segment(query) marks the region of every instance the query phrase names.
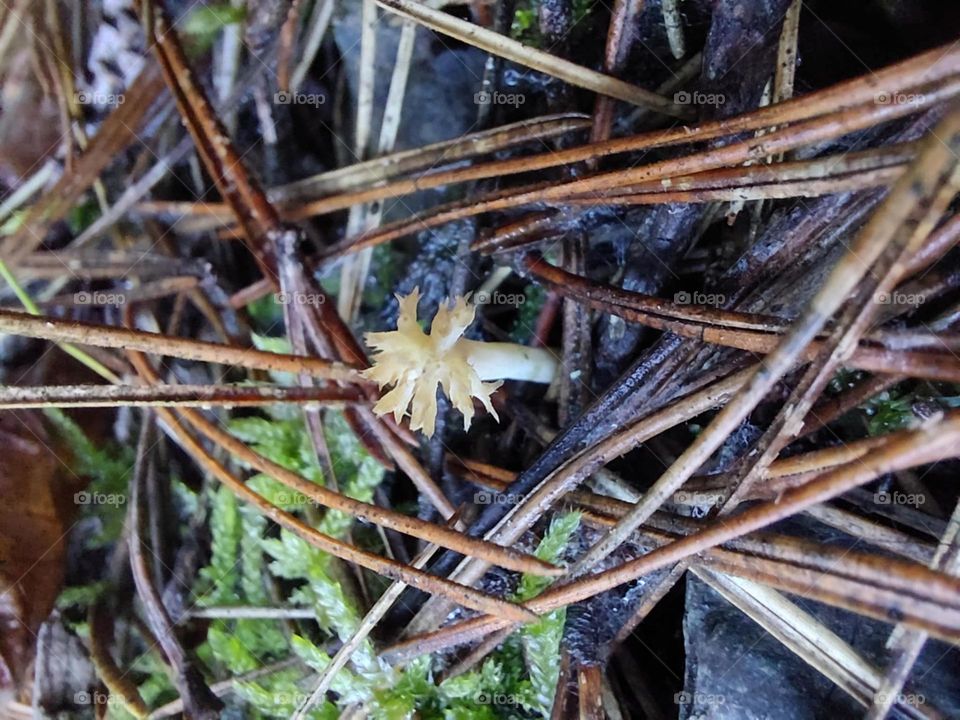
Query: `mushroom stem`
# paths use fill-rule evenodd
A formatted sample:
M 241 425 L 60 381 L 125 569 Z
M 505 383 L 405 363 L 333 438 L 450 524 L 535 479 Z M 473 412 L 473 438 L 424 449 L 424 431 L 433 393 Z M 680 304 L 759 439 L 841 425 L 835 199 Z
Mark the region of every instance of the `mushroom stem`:
M 555 376 L 558 365 L 556 357 L 548 350 L 503 342 L 482 342 L 463 339 L 462 343 L 468 363 L 474 368 L 481 380 L 507 379 L 550 384 Z

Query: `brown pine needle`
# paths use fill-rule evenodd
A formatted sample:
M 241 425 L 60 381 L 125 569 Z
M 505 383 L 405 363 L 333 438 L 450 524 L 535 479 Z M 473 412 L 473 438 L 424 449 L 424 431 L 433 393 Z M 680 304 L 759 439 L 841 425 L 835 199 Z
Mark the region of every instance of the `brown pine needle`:
M 343 405 L 364 402 L 364 397 L 354 388 L 329 387 L 325 388 L 229 385 L 167 385 L 150 387 L 114 385 L 54 385 L 24 387 L 8 386 L 0 388 L 0 409 L 22 409 L 34 407 L 122 407 L 176 406 L 189 407 L 225 406 L 231 407 L 260 406 L 283 403 Z
M 241 348 L 209 342 L 96 324 L 33 316 L 0 309 L 0 332 L 59 342 L 66 342 L 108 348 L 118 348 L 189 360 L 216 363 L 269 371 L 294 373 L 305 372 L 322 379 L 366 384 L 359 372 L 343 364 L 312 357 L 274 353 L 253 348 Z
M 451 15 L 408 0 L 377 0 L 378 4 L 387 10 L 487 52 L 558 78 L 575 86 L 669 115 L 682 118 L 688 116 L 687 110 L 662 97 L 612 77 L 597 72 L 511 39 L 493 31 L 459 19 Z

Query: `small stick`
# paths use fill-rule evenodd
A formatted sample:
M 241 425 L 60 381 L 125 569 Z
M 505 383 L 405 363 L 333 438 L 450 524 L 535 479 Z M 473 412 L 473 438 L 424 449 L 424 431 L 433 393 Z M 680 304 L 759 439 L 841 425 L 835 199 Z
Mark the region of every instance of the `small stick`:
M 706 150 L 637 167 L 598 174 L 583 179 L 557 183 L 537 183 L 435 207 L 425 214 L 388 224 L 377 230 L 360 236 L 346 238 L 325 251 L 326 260 L 402 237 L 412 232 L 484 213 L 546 203 L 561 204 L 572 195 L 594 194 L 628 185 L 763 160 L 769 155 L 832 139 L 884 121 L 905 116 L 956 96 L 960 91 L 960 79 L 951 79 L 941 86 L 933 85 L 921 87 L 923 101 L 916 105 L 878 105 L 872 101 L 868 104 L 838 111 L 757 137 Z M 308 203 L 293 210 L 289 217 L 297 219 L 335 211 L 356 203 L 398 196 L 426 187 L 514 172 L 524 172 L 562 164 L 560 157 L 596 157 L 598 146 L 588 145 L 594 153 L 560 151 L 518 161 L 507 161 L 433 175 L 418 181 L 399 181 L 381 187 Z M 689 134 L 665 139 L 657 135 L 646 136 L 646 145 L 657 147 L 682 142 L 693 142 L 699 134 L 692 130 Z
M 452 601 L 476 609 L 487 608 L 494 613 L 504 613 L 520 622 L 536 621 L 537 616 L 521 606 L 439 577 L 421 571 L 389 558 L 384 558 L 323 534 L 301 521 L 295 516 L 280 509 L 255 492 L 228 470 L 205 449 L 193 434 L 184 427 L 172 411 L 158 407 L 157 414 L 164 422 L 168 430 L 204 469 L 219 480 L 241 499 L 249 503 L 265 516 L 316 547 L 348 562 L 352 562 L 391 579 L 401 580 L 425 592 L 439 594 Z M 139 374 L 150 384 L 159 384 L 160 378 L 139 352 L 128 352 L 128 356 Z
M 921 630 L 908 629 L 901 621 L 892 632 L 888 644 L 891 648 L 891 660 L 872 699 L 866 720 L 882 720 L 886 717 L 906 683 L 907 679 L 927 640 L 927 634 Z M 960 504 L 957 504 L 931 563 L 930 567 L 955 575 L 960 571 Z
M 620 70 L 629 46 L 624 47 L 624 37 L 631 35 L 624 29 L 635 26 L 644 4 L 641 0 L 614 0 L 606 40 L 603 67 L 604 73 L 612 75 Z M 590 141 L 595 142 L 606 140 L 609 138 L 616 102 L 608 96 L 598 95 L 595 99 Z
M 296 66 L 292 72 L 289 84 L 289 89 L 294 92 L 298 90 L 307 74 L 320 48 L 322 41 L 333 15 L 334 5 L 334 0 L 322 0 L 313 5 L 305 34 L 306 38 L 302 52 Z
M 591 664 L 577 666 L 578 706 L 578 720 L 603 720 L 607 717 L 603 707 L 603 700 L 601 690 L 601 671 L 599 665 Z
M 506 544 L 515 543 L 555 502 L 602 466 L 667 429 L 721 404 L 749 378 L 750 368 L 717 382 L 700 391 L 693 393 L 668 407 L 642 418 L 632 426 L 577 456 L 545 478 L 486 535 L 487 539 Z M 488 568 L 484 563 L 468 559 L 463 561 L 451 577 L 470 585 L 479 580 Z
M 107 605 L 105 594 L 101 594 L 90 606 L 88 612 L 90 658 L 97 676 L 110 692 L 111 698 L 118 700 L 128 712 L 138 719 L 146 718 L 149 714 L 149 709 L 140 695 L 137 685 L 119 668 L 106 645 L 112 640 L 114 627 L 110 610 Z
M 132 496 L 130 506 L 130 532 L 128 540 L 131 566 L 138 596 L 143 606 L 149 626 L 174 670 L 174 681 L 189 717 L 205 720 L 213 720 L 218 717 L 223 705 L 211 691 L 192 659 L 176 637 L 174 625 L 167 612 L 159 592 L 153 583 L 152 563 L 143 549 L 149 549 L 146 510 L 146 478 L 151 460 L 148 450 L 154 446 L 153 438 L 155 428 L 152 416 L 148 415 L 144 419 L 138 444 L 137 458 L 132 481 Z
M 184 615 L 180 622 L 185 622 L 191 619 L 237 619 L 241 618 L 250 619 L 316 619 L 316 609 L 308 607 L 267 607 L 229 606 L 223 607 L 209 606 L 190 610 Z
M 820 622 L 775 591 L 747 580 L 732 578 L 703 569 L 695 569 L 697 576 L 783 644 L 811 667 L 821 673 L 861 704 L 865 704 L 870 694 L 880 683 L 877 669 L 861 657 L 851 646 Z M 905 710 L 915 709 L 904 705 Z M 919 717 L 930 717 L 924 713 Z
M 274 353 L 251 348 L 241 348 L 209 342 L 123 328 L 43 317 L 37 317 L 0 309 L 0 332 L 59 342 L 70 342 L 98 347 L 119 348 L 190 360 L 240 366 L 247 368 L 293 373 L 306 372 L 319 378 L 365 384 L 358 371 L 343 364 L 311 357 Z
M 335 387 L 322 388 L 226 385 L 168 385 L 151 387 L 114 385 L 56 385 L 23 387 L 12 386 L 0 387 L 0 409 L 22 409 L 36 407 L 138 407 L 161 406 L 167 407 L 248 406 L 259 406 L 283 403 L 344 405 L 364 402 L 364 398 L 355 389 Z
M 531 607 L 543 611 L 581 600 L 647 574 L 776 522 L 866 483 L 885 473 L 936 460 L 955 456 L 960 438 L 960 413 L 951 413 L 942 420 L 911 432 L 900 439 L 868 454 L 855 463 L 839 467 L 800 487 L 786 491 L 778 500 L 761 504 L 711 524 L 707 528 L 617 567 L 587 577 L 574 583 L 549 590 L 527 604 Z

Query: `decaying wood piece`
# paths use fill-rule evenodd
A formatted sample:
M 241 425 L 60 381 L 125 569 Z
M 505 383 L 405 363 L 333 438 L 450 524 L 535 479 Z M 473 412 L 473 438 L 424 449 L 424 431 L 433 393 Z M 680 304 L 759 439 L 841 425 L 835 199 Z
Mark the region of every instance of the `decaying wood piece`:
M 781 377 L 789 370 L 870 268 L 890 247 L 905 248 L 909 242 L 921 243 L 956 192 L 954 176 L 960 141 L 960 112 L 954 112 L 934 131 L 908 173 L 901 178 L 888 197 L 850 246 L 850 250 L 834 268 L 802 316 L 796 320 L 776 348 L 767 356 L 757 371 L 657 482 L 672 487 L 679 487 L 702 465 Z M 578 561 L 576 571 L 583 572 L 606 556 L 622 542 L 653 508 L 644 508 L 634 514 Z

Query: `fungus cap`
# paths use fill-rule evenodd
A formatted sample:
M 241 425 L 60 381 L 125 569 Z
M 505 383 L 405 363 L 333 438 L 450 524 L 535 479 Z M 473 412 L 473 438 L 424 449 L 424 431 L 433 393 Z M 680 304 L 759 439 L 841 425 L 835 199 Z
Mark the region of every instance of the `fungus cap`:
M 398 423 L 410 409 L 410 429 L 421 430 L 429 437 L 434 433 L 437 410 L 436 392 L 438 384 L 464 419 L 464 430 L 469 429 L 474 414 L 473 399 L 478 398 L 495 419 L 499 419 L 490 399 L 492 394 L 503 382 L 483 382 L 469 360 L 469 343 L 462 336 L 475 318 L 475 307 L 464 297 L 458 297 L 452 305 L 441 305 L 432 322 L 429 335 L 423 331 L 417 321 L 417 308 L 420 298 L 419 287 L 405 297 L 397 296 L 400 308 L 396 331 L 366 333 L 365 340 L 375 350 L 372 367 L 364 372 L 365 377 L 377 383 L 380 388 L 390 385 L 395 386 L 374 405 L 374 412 L 381 416 L 391 412 Z

